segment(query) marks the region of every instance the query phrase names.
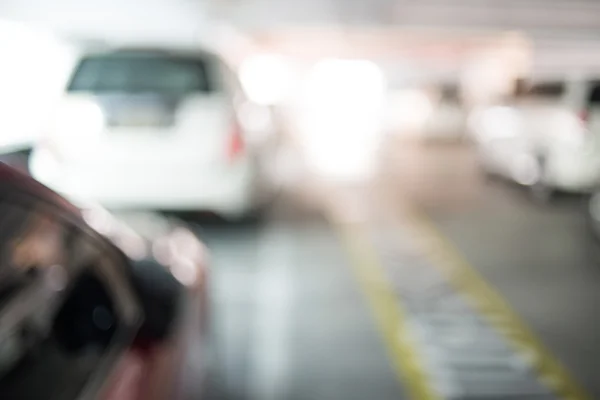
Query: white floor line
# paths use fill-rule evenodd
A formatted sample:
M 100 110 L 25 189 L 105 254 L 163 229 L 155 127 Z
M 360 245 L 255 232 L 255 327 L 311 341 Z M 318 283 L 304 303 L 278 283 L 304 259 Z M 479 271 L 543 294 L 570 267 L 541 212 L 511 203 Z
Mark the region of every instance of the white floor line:
M 290 345 L 290 326 L 292 294 L 293 289 L 291 275 L 292 264 L 294 260 L 294 249 L 293 236 L 291 230 L 281 226 L 267 224 L 259 242 L 258 269 L 256 277 L 255 291 L 256 309 L 251 353 L 251 359 L 249 375 L 250 381 L 251 399 L 258 400 L 277 400 L 285 398 L 289 375 Z

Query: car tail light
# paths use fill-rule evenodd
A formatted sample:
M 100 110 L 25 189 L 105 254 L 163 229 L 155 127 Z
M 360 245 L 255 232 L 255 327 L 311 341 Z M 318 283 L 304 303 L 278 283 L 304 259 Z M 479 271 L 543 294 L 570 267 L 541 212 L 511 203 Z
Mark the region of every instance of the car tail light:
M 578 116 L 580 120 L 584 125 L 588 123 L 589 115 L 589 114 L 588 110 L 583 110 L 578 113 Z
M 241 127 L 238 121 L 234 120 L 229 136 L 228 140 L 227 149 L 227 157 L 229 161 L 234 161 L 237 157 L 243 153 L 245 146 L 243 137 Z

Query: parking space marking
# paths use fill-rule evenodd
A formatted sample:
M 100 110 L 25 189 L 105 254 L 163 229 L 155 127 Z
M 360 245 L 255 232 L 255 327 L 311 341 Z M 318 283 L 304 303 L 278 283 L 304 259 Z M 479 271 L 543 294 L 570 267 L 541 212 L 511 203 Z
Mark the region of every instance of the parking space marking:
M 465 293 L 474 306 L 483 316 L 487 318 L 488 322 L 512 344 L 520 354 L 526 356 L 532 364 L 541 381 L 553 391 L 559 398 L 571 400 L 587 400 L 592 399 L 570 375 L 557 359 L 551 354 L 507 303 L 468 262 L 455 247 L 450 240 L 445 237 L 428 217 L 416 211 L 412 211 L 406 216 L 407 221 L 422 239 L 428 241 L 426 251 L 433 264 L 442 271 L 457 291 Z
M 410 399 L 473 399 L 485 397 L 507 398 L 586 400 L 591 399 L 565 369 L 538 340 L 497 292 L 493 290 L 428 218 L 407 204 L 394 205 L 368 193 L 348 195 L 334 193 L 326 199 L 329 219 L 337 229 L 351 258 L 351 267 L 370 305 L 398 379 Z M 353 212 L 357 203 L 364 212 L 360 216 Z
M 406 391 L 410 399 L 421 400 L 437 400 L 442 399 L 432 386 L 429 378 L 426 373 L 417 349 L 416 337 L 410 329 L 406 319 L 406 313 L 402 306 L 397 300 L 383 269 L 376 251 L 371 245 L 369 239 L 362 234 L 362 229 L 356 224 L 345 224 L 334 220 L 334 225 L 339 231 L 342 239 L 351 257 L 351 265 L 355 275 L 371 307 L 398 380 Z
M 255 302 L 256 312 L 251 343 L 252 361 L 250 376 L 250 398 L 258 400 L 274 400 L 286 398 L 289 382 L 289 360 L 291 327 L 290 320 L 293 296 L 292 265 L 293 261 L 293 233 L 286 227 L 270 222 L 261 233 L 258 250 L 259 266 L 256 277 Z

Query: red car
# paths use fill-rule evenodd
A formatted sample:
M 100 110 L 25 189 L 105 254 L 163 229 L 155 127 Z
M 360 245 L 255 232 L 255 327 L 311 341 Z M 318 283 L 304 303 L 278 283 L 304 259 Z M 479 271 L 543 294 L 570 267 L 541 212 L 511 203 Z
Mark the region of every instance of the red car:
M 206 303 L 207 275 L 205 248 L 183 224 L 155 215 L 135 215 L 121 221 L 100 208 L 78 209 L 58 195 L 26 175 L 0 163 L 0 399 L 22 400 L 34 399 L 55 400 L 75 399 L 136 400 L 201 398 L 208 363 Z

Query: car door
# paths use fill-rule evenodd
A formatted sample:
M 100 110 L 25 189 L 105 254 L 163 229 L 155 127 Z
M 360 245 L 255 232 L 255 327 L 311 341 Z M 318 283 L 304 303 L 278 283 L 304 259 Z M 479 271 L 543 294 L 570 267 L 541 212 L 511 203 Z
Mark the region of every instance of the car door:
M 128 261 L 119 251 L 85 225 L 75 214 L 71 214 L 45 201 L 11 191 L 0 191 L 0 398 L 26 400 L 30 399 L 63 400 L 74 399 L 119 398 L 119 393 L 134 393 L 136 381 L 115 378 L 115 374 L 136 362 L 129 350 L 140 325 L 142 314 L 128 275 Z M 117 391 L 114 387 L 116 382 L 121 386 Z

